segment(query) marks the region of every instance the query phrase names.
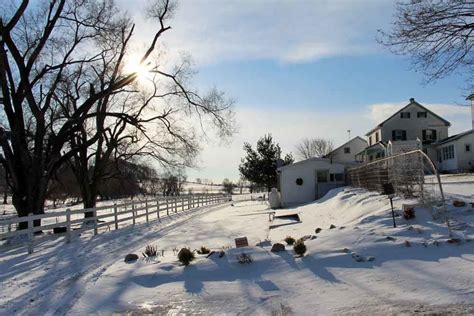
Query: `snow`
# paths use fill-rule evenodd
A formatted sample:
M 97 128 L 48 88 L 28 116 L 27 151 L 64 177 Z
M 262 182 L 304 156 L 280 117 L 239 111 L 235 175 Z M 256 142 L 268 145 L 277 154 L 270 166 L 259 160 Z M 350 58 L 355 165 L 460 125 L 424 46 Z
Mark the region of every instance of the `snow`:
M 316 202 L 286 210 L 277 210 L 276 214 L 298 213 L 303 221 L 270 229 L 269 213 L 273 212 L 263 201 L 244 201 L 186 212 L 168 219 L 92 236 L 84 235 L 68 245 L 57 239 L 31 255 L 13 250 L 0 254 L 0 282 L 4 285 L 0 295 L 0 314 L 131 314 L 135 313 L 176 314 L 273 314 L 279 315 L 348 314 L 379 314 L 444 313 L 448 311 L 461 314 L 474 314 L 474 240 L 474 209 L 469 205 L 457 208 L 450 206 L 456 236 L 462 236 L 463 242 L 451 244 L 446 224 L 433 220 L 430 209 L 417 207 L 415 220 L 396 218 L 397 228 L 393 228 L 388 199 L 376 193 L 352 188 L 341 188 L 332 191 Z M 305 241 L 308 251 L 304 257 L 296 257 L 289 245 L 286 252 L 270 253 L 271 243 L 280 242 L 288 235 L 298 238 L 306 235 L 317 236 Z M 196 259 L 187 267 L 180 265 L 173 250 L 185 247 L 196 249 L 203 245 L 216 251 L 226 249 L 225 257 L 196 255 Z M 451 178 L 452 191 L 446 190 L 449 200 L 462 198 L 472 202 L 471 177 L 457 182 Z M 140 254 L 147 244 L 152 244 L 164 251 L 164 256 L 127 264 L 122 261 L 127 252 Z M 232 249 L 235 237 L 247 236 L 250 247 Z M 235 258 L 243 252 L 251 255 L 253 263 L 239 264 Z M 402 204 L 417 202 L 395 198 L 395 210 L 400 213 Z M 352 258 L 357 254 L 366 261 L 357 262 Z M 322 228 L 319 234 L 314 233 L 317 227 Z

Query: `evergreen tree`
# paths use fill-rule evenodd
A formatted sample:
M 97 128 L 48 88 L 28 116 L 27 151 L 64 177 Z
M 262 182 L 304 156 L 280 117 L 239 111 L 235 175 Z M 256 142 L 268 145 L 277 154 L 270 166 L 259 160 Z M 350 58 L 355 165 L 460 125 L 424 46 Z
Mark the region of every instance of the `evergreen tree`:
M 243 178 L 255 184 L 260 187 L 265 187 L 269 192 L 272 187 L 277 187 L 277 167 L 293 163 L 294 160 L 291 154 L 288 154 L 281 160 L 281 148 L 276 142 L 275 144 L 272 137 L 270 134 L 263 137 L 258 140 L 256 149 L 255 151 L 249 143 L 244 143 L 244 149 L 247 155 L 241 161 L 239 168 L 239 170 Z

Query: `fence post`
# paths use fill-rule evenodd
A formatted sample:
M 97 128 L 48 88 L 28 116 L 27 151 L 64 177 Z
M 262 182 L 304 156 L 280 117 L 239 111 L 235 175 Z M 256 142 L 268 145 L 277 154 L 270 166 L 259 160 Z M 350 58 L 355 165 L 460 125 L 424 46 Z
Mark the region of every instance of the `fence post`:
M 167 216 L 169 216 L 169 200 L 167 195 L 166 197 L 166 208 Z
M 133 225 L 137 224 L 136 223 L 135 212 L 135 204 L 133 200 L 132 202 L 132 217 Z
M 114 220 L 115 230 L 118 230 L 118 218 L 117 209 L 117 205 L 118 204 L 114 203 Z
M 71 212 L 70 208 L 67 208 L 66 211 L 66 241 L 68 244 L 71 240 Z
M 93 208 L 94 224 L 94 235 L 97 235 L 98 233 L 98 229 L 97 225 L 98 221 L 97 216 L 97 211 L 95 207 Z
M 183 213 L 184 210 L 184 196 L 181 196 L 181 209 Z
M 146 220 L 147 224 L 149 221 L 149 217 L 148 206 L 148 202 L 146 199 L 145 204 Z
M 33 222 L 34 221 L 30 218 L 33 216 L 33 213 L 29 213 L 28 216 L 28 254 L 32 254 L 33 253 L 34 241 Z
M 157 199 L 157 219 L 160 220 L 160 202 L 158 196 Z

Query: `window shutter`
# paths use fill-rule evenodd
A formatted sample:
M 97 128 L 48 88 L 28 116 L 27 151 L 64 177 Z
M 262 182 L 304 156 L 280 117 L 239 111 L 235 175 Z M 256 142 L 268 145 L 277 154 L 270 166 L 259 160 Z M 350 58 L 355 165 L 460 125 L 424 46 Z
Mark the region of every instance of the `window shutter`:
M 422 140 L 426 140 L 426 130 L 422 130 Z
M 392 140 L 395 140 L 395 136 L 396 132 L 395 130 L 392 130 Z
M 404 129 L 402 132 L 402 140 L 406 140 L 406 132 Z
M 437 131 L 436 130 L 432 130 L 432 138 L 433 140 L 437 140 Z

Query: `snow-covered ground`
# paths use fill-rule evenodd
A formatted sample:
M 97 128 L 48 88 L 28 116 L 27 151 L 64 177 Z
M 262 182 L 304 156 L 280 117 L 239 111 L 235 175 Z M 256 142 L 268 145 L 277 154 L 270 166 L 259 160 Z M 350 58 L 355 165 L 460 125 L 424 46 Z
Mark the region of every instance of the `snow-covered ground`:
M 474 209 L 469 205 L 457 208 L 450 207 L 456 235 L 464 238 L 462 243 L 448 244 L 448 230 L 443 222 L 434 221 L 428 209 L 416 208 L 416 218 L 409 221 L 397 216 L 397 228 L 393 228 L 388 199 L 375 193 L 351 188 L 340 188 L 332 191 L 321 200 L 283 212 L 293 211 L 300 214 L 302 222 L 269 229 L 269 209 L 265 202 L 249 201 L 206 208 L 177 215 L 161 223 L 155 222 L 93 236 L 84 236 L 68 245 L 59 240 L 30 255 L 14 250 L 0 254 L 0 314 L 140 314 L 144 313 L 167 314 L 272 314 L 276 315 L 353 314 L 385 314 L 440 313 L 474 314 L 474 284 L 474 237 Z M 226 249 L 226 256 L 199 256 L 186 268 L 178 263 L 173 249 L 186 246 L 195 249 L 203 245 L 215 250 Z M 305 241 L 308 251 L 304 257 L 295 257 L 291 246 L 284 252 L 270 253 L 271 243 L 280 242 L 288 235 L 298 238 L 306 235 L 317 236 Z M 141 260 L 130 264 L 122 262 L 126 253 L 141 253 L 147 244 L 154 244 L 165 253 L 155 260 Z M 228 249 L 238 236 L 248 236 L 250 248 Z M 254 261 L 250 264 L 239 264 L 235 257 L 243 251 L 249 253 Z M 457 197 L 472 202 L 472 190 L 461 186 L 468 193 L 459 193 Z M 410 202 L 394 199 L 396 209 L 399 213 L 402 203 Z M 356 262 L 357 255 L 366 261 Z M 321 232 L 315 233 L 315 228 L 322 228 Z

